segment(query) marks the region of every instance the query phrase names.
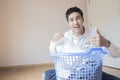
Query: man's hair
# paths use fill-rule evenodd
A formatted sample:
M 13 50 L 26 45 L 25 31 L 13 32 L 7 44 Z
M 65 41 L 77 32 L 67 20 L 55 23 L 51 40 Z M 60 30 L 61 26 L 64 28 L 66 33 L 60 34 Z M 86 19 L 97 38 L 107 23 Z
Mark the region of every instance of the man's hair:
M 77 7 L 73 7 L 69 8 L 66 12 L 66 18 L 68 22 L 68 18 L 70 14 L 74 12 L 78 12 L 81 16 L 83 19 L 83 13 L 81 9 Z

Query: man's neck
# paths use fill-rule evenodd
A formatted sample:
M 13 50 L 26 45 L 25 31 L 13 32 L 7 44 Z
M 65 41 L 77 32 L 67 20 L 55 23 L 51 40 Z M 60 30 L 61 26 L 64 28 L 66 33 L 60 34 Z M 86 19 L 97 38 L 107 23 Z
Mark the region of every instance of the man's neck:
M 83 30 L 77 33 L 73 31 L 73 34 L 77 37 L 79 37 L 85 33 L 85 27 L 83 27 Z

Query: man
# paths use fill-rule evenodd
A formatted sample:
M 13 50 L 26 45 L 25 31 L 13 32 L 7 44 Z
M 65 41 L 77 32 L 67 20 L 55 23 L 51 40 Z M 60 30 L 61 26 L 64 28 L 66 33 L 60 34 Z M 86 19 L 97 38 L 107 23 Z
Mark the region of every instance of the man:
M 87 38 L 89 31 L 87 31 L 85 26 L 83 24 L 84 22 L 83 13 L 81 9 L 76 7 L 72 7 L 68 9 L 66 13 L 66 18 L 68 22 L 68 23 L 70 26 L 71 30 L 68 31 L 63 34 L 59 33 L 55 33 L 49 47 L 51 53 L 52 52 L 61 52 L 62 50 L 65 51 L 62 49 L 66 47 L 66 43 L 65 39 L 66 39 L 74 45 L 79 45 L 77 46 L 81 48 L 78 49 L 85 49 L 85 50 L 92 46 L 100 47 L 104 46 L 105 47 L 109 50 L 110 54 L 109 55 L 113 57 L 119 57 L 120 55 L 120 49 L 118 48 L 108 40 L 102 36 L 98 30 L 99 29 L 95 29 L 95 33 L 94 36 L 91 36 L 90 39 Z M 107 74 L 103 72 L 103 75 L 102 80 L 120 80 L 120 79 L 114 76 Z M 49 73 L 49 76 L 46 77 L 49 78 L 51 77 L 51 79 L 44 79 L 47 80 L 56 80 L 55 75 L 55 70 L 50 70 L 53 72 L 47 71 L 45 75 L 48 75 Z M 54 75 L 50 75 L 51 73 Z

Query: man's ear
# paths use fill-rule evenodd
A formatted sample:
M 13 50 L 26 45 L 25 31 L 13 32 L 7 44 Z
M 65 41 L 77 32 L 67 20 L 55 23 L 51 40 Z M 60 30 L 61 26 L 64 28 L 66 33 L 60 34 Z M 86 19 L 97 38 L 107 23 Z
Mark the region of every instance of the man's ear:
M 82 18 L 82 19 L 84 23 L 84 18 Z

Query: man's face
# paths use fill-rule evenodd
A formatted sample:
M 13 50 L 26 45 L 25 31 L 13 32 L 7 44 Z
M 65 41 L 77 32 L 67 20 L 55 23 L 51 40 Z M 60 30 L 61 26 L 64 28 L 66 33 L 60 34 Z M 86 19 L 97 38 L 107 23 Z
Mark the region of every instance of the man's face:
M 81 16 L 78 12 L 74 12 L 70 14 L 68 18 L 68 22 L 71 27 L 73 30 L 73 31 L 78 33 L 79 32 L 83 32 L 83 23 L 84 21 L 82 16 L 81 18 Z

